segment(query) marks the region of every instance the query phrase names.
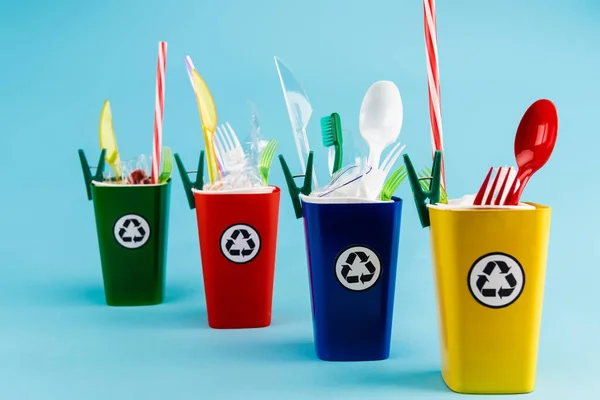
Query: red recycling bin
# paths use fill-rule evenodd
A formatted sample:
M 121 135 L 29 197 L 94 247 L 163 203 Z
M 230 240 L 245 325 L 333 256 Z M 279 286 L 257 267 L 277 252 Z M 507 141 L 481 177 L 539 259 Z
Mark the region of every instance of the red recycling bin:
M 280 188 L 270 185 L 271 190 L 258 193 L 232 193 L 213 191 L 193 190 L 198 228 L 208 321 L 209 327 L 217 329 L 256 328 L 269 326 L 271 322 L 272 303 L 280 197 Z

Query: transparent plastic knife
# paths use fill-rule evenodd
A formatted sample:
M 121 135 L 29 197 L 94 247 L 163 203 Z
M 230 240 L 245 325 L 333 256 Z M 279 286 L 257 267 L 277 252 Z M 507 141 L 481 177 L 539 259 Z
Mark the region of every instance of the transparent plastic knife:
M 303 173 L 306 171 L 306 164 L 310 150 L 306 129 L 312 113 L 312 107 L 308 98 L 302 87 L 293 74 L 289 69 L 276 55 L 274 58 L 278 73 L 284 97 L 290 120 L 293 131 L 294 138 Z M 314 189 L 318 188 L 318 184 L 315 172 L 313 168 L 313 175 Z

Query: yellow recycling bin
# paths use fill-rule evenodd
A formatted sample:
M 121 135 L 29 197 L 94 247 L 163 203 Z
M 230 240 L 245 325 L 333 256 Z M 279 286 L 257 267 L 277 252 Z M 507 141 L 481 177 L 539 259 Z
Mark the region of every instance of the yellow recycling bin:
M 436 286 L 441 349 L 442 377 L 449 388 L 455 392 L 477 394 L 513 394 L 533 392 L 535 383 L 551 213 L 550 207 L 527 202 L 535 208 L 528 209 L 453 209 L 429 206 L 430 232 Z

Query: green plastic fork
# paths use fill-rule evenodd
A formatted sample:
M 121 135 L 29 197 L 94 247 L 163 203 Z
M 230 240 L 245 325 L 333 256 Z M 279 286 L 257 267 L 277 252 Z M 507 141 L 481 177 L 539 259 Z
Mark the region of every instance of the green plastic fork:
M 263 185 L 268 185 L 268 178 L 273 158 L 276 150 L 279 143 L 276 139 L 271 139 L 267 144 L 262 153 L 259 163 L 259 173 L 262 179 Z
M 404 180 L 407 176 L 406 167 L 403 165 L 397 169 L 385 182 L 380 194 L 380 199 L 383 201 L 389 201 L 398 187 Z

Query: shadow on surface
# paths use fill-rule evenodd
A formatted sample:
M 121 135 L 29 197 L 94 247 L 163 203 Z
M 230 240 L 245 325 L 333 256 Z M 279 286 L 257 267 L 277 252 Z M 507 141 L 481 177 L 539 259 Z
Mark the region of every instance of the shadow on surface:
M 41 304 L 56 306 L 78 306 L 82 305 L 107 306 L 102 282 L 97 284 L 85 283 L 53 283 L 37 290 L 37 296 Z M 165 288 L 165 296 L 162 304 L 170 304 L 184 301 L 198 295 L 198 289 L 189 285 L 183 285 L 171 284 Z M 150 307 L 161 306 L 160 305 L 140 306 L 141 307 Z
M 184 301 L 194 297 L 200 295 L 201 288 L 196 286 L 176 284 L 167 284 L 165 289 L 165 293 L 164 304 L 168 304 L 173 303 Z
M 52 284 L 38 290 L 38 295 L 45 305 L 56 306 L 78 306 L 85 304 L 99 306 L 107 306 L 104 293 L 103 285 L 85 284 L 63 283 L 65 284 Z
M 250 343 L 244 342 L 234 346 L 229 346 L 232 352 L 236 357 L 255 360 L 265 362 L 284 362 L 307 361 L 319 361 L 316 355 L 312 340 L 297 340 L 295 341 L 283 341 L 262 342 L 258 341 Z
M 123 325 L 132 326 L 136 328 L 153 329 L 166 329 L 170 330 L 187 329 L 209 329 L 207 322 L 206 310 L 201 307 L 171 308 L 163 307 L 158 306 L 128 307 L 112 307 L 113 310 L 120 311 L 111 313 L 111 317 L 116 324 Z
M 443 380 L 439 370 L 396 371 L 386 368 L 386 370 L 377 369 L 373 370 L 366 369 L 349 380 L 345 380 L 346 385 L 377 388 L 388 388 L 393 387 L 427 391 L 445 392 L 449 391 Z

